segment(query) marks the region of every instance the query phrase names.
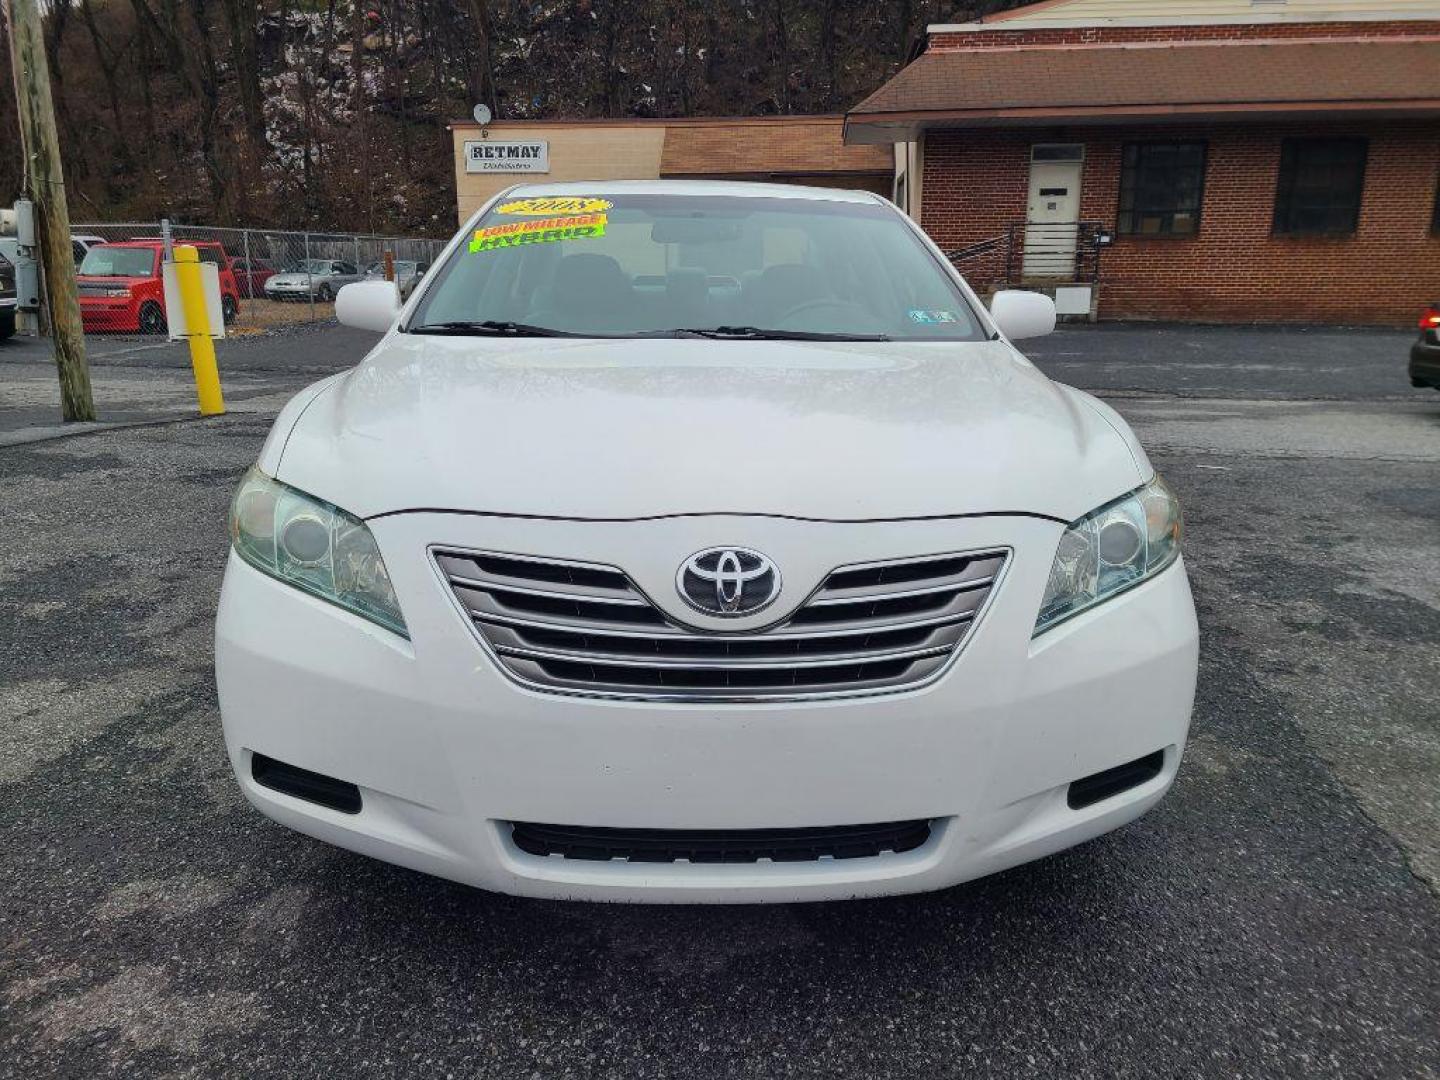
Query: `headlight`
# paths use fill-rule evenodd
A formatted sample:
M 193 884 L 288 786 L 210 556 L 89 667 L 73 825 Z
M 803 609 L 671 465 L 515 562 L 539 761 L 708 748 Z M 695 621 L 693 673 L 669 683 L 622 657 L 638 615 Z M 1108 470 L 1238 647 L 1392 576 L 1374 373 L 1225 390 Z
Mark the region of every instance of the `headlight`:
M 236 553 L 260 571 L 350 611 L 408 638 L 408 631 L 381 554 L 367 526 L 351 514 L 272 479 L 254 467 L 245 476 L 231 506 L 230 531 Z
M 1154 575 L 1170 565 L 1179 556 L 1182 522 L 1179 502 L 1157 473 L 1153 481 L 1124 497 L 1094 511 L 1068 526 L 1059 543 L 1034 631 L 1036 635 Z

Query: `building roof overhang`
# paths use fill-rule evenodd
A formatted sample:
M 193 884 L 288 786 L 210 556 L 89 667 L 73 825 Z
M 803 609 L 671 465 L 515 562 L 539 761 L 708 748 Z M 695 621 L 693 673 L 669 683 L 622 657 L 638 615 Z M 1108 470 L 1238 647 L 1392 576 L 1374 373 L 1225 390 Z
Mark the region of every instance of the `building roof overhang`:
M 1105 0 L 1039 0 L 1033 3 L 990 13 L 969 22 L 929 24 L 927 34 L 944 34 L 1064 28 L 1190 26 L 1433 21 L 1437 15 L 1432 0 L 1306 0 L 1292 5 L 1283 0 L 1201 0 L 1179 5 L 1167 0 L 1126 0 L 1125 4 Z
M 1440 38 L 1396 39 L 1198 43 L 952 50 L 925 53 L 847 115 L 844 139 L 850 144 L 909 141 L 932 128 L 1159 123 L 1272 121 L 1277 119 L 1440 118 Z
M 942 111 L 888 114 L 879 119 L 846 125 L 845 140 L 848 144 L 885 144 L 915 141 L 923 131 L 955 128 L 1123 126 L 1141 124 L 1233 123 L 1314 120 L 1341 121 L 1364 117 L 1370 119 L 1431 119 L 1440 117 L 1440 98 L 1400 102 L 1389 101 L 1325 102 L 1292 102 L 1280 107 L 1271 104 L 1216 106 L 1121 106 L 1105 109 L 1067 108 Z

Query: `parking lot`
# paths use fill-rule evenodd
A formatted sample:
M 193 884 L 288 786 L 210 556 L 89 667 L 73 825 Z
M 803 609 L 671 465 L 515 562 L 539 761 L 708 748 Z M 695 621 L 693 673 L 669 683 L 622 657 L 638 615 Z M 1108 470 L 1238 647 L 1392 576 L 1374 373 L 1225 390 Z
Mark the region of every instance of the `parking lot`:
M 225 342 L 220 351 L 230 416 L 196 422 L 184 348 L 128 342 L 97 343 L 92 362 L 104 428 L 79 434 L 55 425 L 57 392 L 45 349 L 18 339 L 0 344 L 0 1001 L 0 1075 L 503 1076 L 507 1077 L 1438 1076 L 1440 1060 L 1440 394 L 1407 386 L 1407 331 L 1107 326 L 1066 328 L 1027 351 L 1055 378 L 1098 392 L 1129 419 L 1187 508 L 1186 555 L 1203 631 L 1200 680 L 1189 751 L 1172 794 L 1140 822 L 1060 856 L 941 893 L 888 900 L 778 907 L 642 908 L 539 902 L 489 895 L 329 848 L 263 820 L 244 803 L 224 757 L 211 665 L 211 628 L 226 548 L 225 506 L 287 395 L 356 360 L 372 336 L 328 326 Z

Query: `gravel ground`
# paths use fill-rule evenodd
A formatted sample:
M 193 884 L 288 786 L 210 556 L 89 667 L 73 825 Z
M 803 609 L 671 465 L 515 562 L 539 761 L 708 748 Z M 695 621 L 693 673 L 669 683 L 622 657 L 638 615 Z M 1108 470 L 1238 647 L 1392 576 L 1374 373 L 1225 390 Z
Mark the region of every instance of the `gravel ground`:
M 1202 667 L 1191 746 L 1173 793 L 1142 821 L 1074 851 L 944 893 L 891 900 L 760 908 L 628 908 L 517 900 L 478 892 L 335 850 L 270 824 L 246 807 L 224 761 L 211 667 L 211 625 L 225 549 L 224 506 L 268 427 L 264 412 L 0 448 L 0 969 L 0 1075 L 466 1076 L 473 1077 L 1440 1076 L 1440 578 L 1440 395 L 1388 389 L 1404 372 L 1404 334 L 1103 327 L 1061 332 L 1032 351 L 1064 380 L 1103 389 L 1132 421 L 1187 505 L 1188 560 L 1202 625 Z M 309 334 L 302 350 L 257 347 L 244 362 L 292 387 L 363 339 Z M 1148 360 L 1146 350 L 1178 338 L 1196 343 L 1194 362 Z M 1303 378 L 1318 339 L 1345 371 Z M 1246 358 L 1272 357 L 1264 374 Z

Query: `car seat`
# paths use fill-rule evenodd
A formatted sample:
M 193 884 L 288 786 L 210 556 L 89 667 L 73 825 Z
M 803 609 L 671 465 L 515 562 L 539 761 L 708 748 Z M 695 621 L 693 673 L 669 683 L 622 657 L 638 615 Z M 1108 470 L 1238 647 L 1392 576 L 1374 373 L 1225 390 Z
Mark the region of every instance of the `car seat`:
M 537 324 L 564 330 L 610 332 L 624 328 L 634 323 L 634 293 L 629 278 L 613 257 L 596 253 L 580 253 L 565 256 L 556 263 L 553 275 L 531 317 Z

